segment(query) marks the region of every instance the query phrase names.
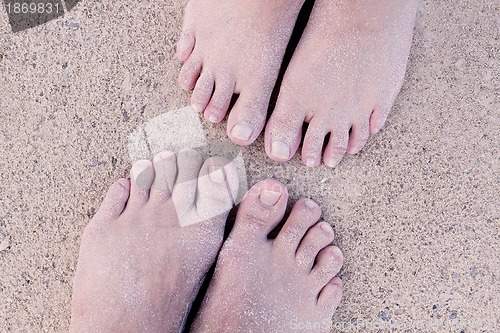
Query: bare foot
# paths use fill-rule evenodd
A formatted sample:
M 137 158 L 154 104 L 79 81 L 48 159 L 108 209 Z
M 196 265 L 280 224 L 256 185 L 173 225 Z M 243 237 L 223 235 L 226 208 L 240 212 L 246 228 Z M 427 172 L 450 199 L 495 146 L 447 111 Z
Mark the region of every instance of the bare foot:
M 232 109 L 228 118 L 227 132 L 230 139 L 240 145 L 248 145 L 255 141 L 265 124 L 270 97 L 276 81 L 285 51 L 304 0 L 190 0 L 185 9 L 183 29 L 177 48 L 177 56 L 184 63 L 179 76 L 179 85 L 186 90 L 194 89 L 191 100 L 193 107 L 204 114 L 205 119 L 218 124 L 226 115 L 233 94 L 239 94 L 238 100 Z
M 233 230 L 221 250 L 214 276 L 200 313 L 195 322 L 192 331 L 197 332 L 265 333 L 303 331 L 309 326 L 308 332 L 329 332 L 331 327 L 331 319 L 340 301 L 342 292 L 342 282 L 336 275 L 342 266 L 343 256 L 339 248 L 330 245 L 334 238 L 334 232 L 327 222 L 317 222 L 321 214 L 319 206 L 309 199 L 302 199 L 297 202 L 282 229 L 274 240 L 268 239 L 268 235 L 280 222 L 284 215 L 288 197 L 286 189 L 277 181 L 265 180 L 253 186 L 241 203 Z
M 186 315 L 206 273 L 213 262 L 221 246 L 227 214 L 233 203 L 232 198 L 236 197 L 238 184 L 236 171 L 232 165 L 220 158 L 210 158 L 202 165 L 202 156 L 194 150 L 185 150 L 175 154 L 168 152 L 159 153 L 152 161 L 140 161 L 135 163 L 131 171 L 131 181 L 120 179 L 112 185 L 98 212 L 85 229 L 83 236 L 74 284 L 70 332 L 179 332 Z
M 315 4 L 309 21 L 285 74 L 276 107 L 266 127 L 265 136 L 266 153 L 275 161 L 287 161 L 295 154 L 301 141 L 303 122 L 309 123 L 302 147 L 302 161 L 309 166 L 316 166 L 323 160 L 327 166 L 334 167 L 340 162 L 346 152 L 352 154 L 360 152 L 371 134 L 377 133 L 383 125 L 403 83 L 414 27 L 418 0 L 394 0 L 344 1 L 317 0 Z M 323 153 L 323 142 L 329 132 L 329 141 Z

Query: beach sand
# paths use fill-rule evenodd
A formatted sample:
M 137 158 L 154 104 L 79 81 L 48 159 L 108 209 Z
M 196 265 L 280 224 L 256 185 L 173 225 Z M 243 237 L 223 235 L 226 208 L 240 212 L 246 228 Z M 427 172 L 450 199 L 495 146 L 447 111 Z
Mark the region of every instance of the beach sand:
M 498 195 L 499 118 L 499 75 L 498 4 L 494 1 L 425 1 L 421 4 L 406 82 L 384 129 L 372 139 L 359 155 L 347 157 L 334 171 L 324 166 L 311 169 L 303 166 L 297 156 L 287 164 L 273 163 L 264 153 L 262 137 L 251 147 L 241 149 L 249 184 L 271 176 L 286 184 L 293 200 L 303 196 L 311 197 L 322 206 L 324 219 L 332 224 L 337 236 L 336 243 L 345 253 L 345 266 L 341 273 L 345 288 L 343 301 L 334 319 L 340 328 L 333 331 L 372 332 L 377 325 L 395 328 L 398 332 L 410 324 L 408 332 L 444 332 L 446 327 L 454 327 L 453 332 L 480 332 L 479 324 L 498 325 L 500 256 Z M 129 136 L 151 119 L 189 104 L 189 94 L 180 91 L 176 82 L 180 64 L 174 59 L 174 46 L 182 21 L 182 1 L 82 1 L 69 13 L 44 25 L 14 34 L 10 32 L 6 12 L 0 11 L 0 332 L 62 332 L 68 329 L 72 282 L 82 231 L 97 209 L 108 187 L 116 178 L 126 176 L 130 167 Z M 212 125 L 202 122 L 208 142 L 225 141 L 225 123 Z

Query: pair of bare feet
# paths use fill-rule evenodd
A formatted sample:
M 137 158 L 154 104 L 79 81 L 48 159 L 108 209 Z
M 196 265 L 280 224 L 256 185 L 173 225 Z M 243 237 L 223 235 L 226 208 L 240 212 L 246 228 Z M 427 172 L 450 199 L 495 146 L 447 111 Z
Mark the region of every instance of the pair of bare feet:
M 334 168 L 342 159 L 345 153 L 355 154 L 364 147 L 370 135 L 378 132 L 384 124 L 403 82 L 414 28 L 418 0 L 390 0 L 344 1 L 316 0 L 307 26 L 286 70 L 274 111 L 266 125 L 266 117 L 272 91 L 275 85 L 286 49 L 304 0 L 190 0 L 185 10 L 184 26 L 177 46 L 177 56 L 184 63 L 179 76 L 179 85 L 186 90 L 193 90 L 191 103 L 209 122 L 220 123 L 229 111 L 226 133 L 234 143 L 245 146 L 253 143 L 265 127 L 265 148 L 269 157 L 276 161 L 287 161 L 293 157 L 301 143 L 303 123 L 309 123 L 302 145 L 301 156 L 303 163 L 310 167 L 323 163 Z M 229 113 L 230 103 L 234 93 L 240 95 Z
M 131 169 L 131 180 L 120 179 L 111 186 L 99 210 L 84 231 L 74 285 L 71 327 L 71 332 L 180 332 L 193 301 L 209 268 L 219 255 L 214 276 L 199 313 L 192 327 L 192 332 L 291 332 L 299 328 L 316 327 L 312 332 L 328 332 L 335 309 L 339 304 L 342 292 L 342 281 L 336 276 L 342 266 L 343 258 L 340 249 L 332 245 L 334 234 L 330 224 L 320 221 L 321 208 L 311 200 L 303 198 L 297 201 L 275 239 L 269 239 L 268 234 L 278 226 L 284 217 L 288 196 L 286 188 L 276 181 L 266 180 L 259 182 L 250 189 L 241 202 L 233 229 L 221 248 L 226 219 L 238 190 L 238 178 L 233 164 L 221 158 L 210 158 L 203 163 L 201 155 L 193 150 L 183 150 L 176 155 L 169 152 L 160 153 L 152 161 L 137 161 Z

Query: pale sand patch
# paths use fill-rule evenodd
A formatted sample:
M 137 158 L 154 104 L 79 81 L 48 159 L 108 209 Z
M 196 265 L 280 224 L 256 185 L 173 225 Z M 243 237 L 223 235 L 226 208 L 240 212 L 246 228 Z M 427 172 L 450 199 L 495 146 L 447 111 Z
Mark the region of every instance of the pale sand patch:
M 234 144 L 227 138 L 215 141 L 211 140 L 207 140 L 199 114 L 190 106 L 170 111 L 148 120 L 145 124 L 133 131 L 129 138 L 127 146 L 129 153 L 131 163 L 143 159 L 151 159 L 158 153 L 167 150 L 175 153 L 183 149 L 194 149 L 198 151 L 206 158 L 213 156 L 223 156 L 235 167 L 238 174 L 239 187 L 238 193 L 233 201 L 237 205 L 248 190 L 247 177 L 243 155 L 240 147 Z M 206 218 L 217 216 L 227 209 L 227 207 L 220 207 L 213 211 L 214 216 L 202 216 Z M 190 221 L 182 225 L 189 225 L 197 221 Z

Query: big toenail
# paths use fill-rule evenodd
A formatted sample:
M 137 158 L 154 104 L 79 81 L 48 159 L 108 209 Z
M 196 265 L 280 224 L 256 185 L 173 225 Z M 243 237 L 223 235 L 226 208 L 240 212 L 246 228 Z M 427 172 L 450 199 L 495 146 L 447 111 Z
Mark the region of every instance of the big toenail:
M 194 110 L 199 113 L 203 111 L 201 106 L 194 104 L 191 105 Z
M 212 166 L 209 166 L 209 176 L 212 181 L 218 183 L 223 183 L 225 180 L 226 179 L 224 171 L 222 167 L 214 165 L 210 165 Z
M 272 206 L 276 204 L 280 198 L 282 193 L 264 189 L 260 193 L 259 198 L 262 203 L 268 206 Z
M 331 233 L 333 231 L 331 226 L 327 223 L 325 222 L 320 224 L 320 228 L 326 233 Z
M 245 124 L 239 123 L 241 124 L 236 124 L 231 131 L 231 134 L 235 137 L 240 140 L 245 141 L 249 140 L 253 132 L 253 131 L 252 127 L 247 124 Z
M 312 210 L 313 209 L 317 206 L 315 202 L 309 199 L 306 199 L 305 201 L 305 205 L 307 208 Z
M 287 160 L 290 158 L 290 148 L 288 144 L 278 141 L 274 141 L 272 144 L 271 150 L 271 154 L 275 157 L 280 159 Z

